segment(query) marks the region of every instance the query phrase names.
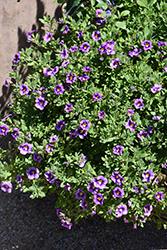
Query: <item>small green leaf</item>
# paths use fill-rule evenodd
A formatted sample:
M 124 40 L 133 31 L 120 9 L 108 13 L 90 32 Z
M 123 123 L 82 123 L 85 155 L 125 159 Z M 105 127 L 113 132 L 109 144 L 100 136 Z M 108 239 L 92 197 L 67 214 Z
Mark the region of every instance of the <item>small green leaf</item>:
M 148 1 L 146 0 L 137 0 L 137 4 L 140 6 L 145 7 L 147 7 L 148 3 Z
M 121 17 L 129 15 L 130 11 L 129 10 L 125 10 L 121 12 L 121 16 L 123 16 Z
M 91 2 L 92 8 L 95 4 L 96 0 L 91 0 Z
M 116 22 L 116 26 L 119 28 L 124 29 L 126 29 L 126 22 L 125 21 L 119 22 L 120 21 Z

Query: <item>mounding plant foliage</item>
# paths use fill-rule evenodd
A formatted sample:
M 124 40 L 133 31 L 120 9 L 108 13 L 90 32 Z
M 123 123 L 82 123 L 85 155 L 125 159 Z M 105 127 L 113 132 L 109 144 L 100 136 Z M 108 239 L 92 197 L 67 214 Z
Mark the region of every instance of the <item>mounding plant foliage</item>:
M 167 46 L 165 29 L 167 29 L 166 20 L 167 3 L 163 1 L 154 1 L 148 6 L 143 6 L 141 1 L 134 1 L 125 1 L 117 5 L 100 3 L 93 7 L 89 6 L 81 9 L 79 17 L 74 19 L 69 16 L 64 16 L 59 22 L 62 27 L 60 32 L 54 29 L 55 21 L 48 16 L 39 20 L 47 26 L 47 32 L 41 40 L 34 30 L 27 33 L 27 38 L 31 45 L 28 49 L 23 49 L 14 56 L 11 72 L 6 80 L 6 86 L 13 85 L 12 100 L 8 105 L 8 114 L 0 120 L 0 134 L 2 138 L 10 133 L 14 140 L 9 146 L 9 150 L 0 150 L 1 159 L 9 158 L 10 163 L 3 161 L 0 164 L 1 189 L 5 192 L 11 193 L 14 181 L 17 189 L 26 192 L 31 192 L 30 198 L 42 198 L 48 193 L 57 192 L 56 210 L 63 226 L 71 229 L 73 220 L 77 223 L 80 218 L 90 215 L 98 214 L 108 221 L 123 217 L 126 222 L 133 222 L 135 228 L 149 220 L 156 221 L 160 229 L 162 224 L 166 229 L 165 212 L 167 197 L 166 188 L 167 160 L 166 156 L 167 146 L 167 58 L 166 54 Z

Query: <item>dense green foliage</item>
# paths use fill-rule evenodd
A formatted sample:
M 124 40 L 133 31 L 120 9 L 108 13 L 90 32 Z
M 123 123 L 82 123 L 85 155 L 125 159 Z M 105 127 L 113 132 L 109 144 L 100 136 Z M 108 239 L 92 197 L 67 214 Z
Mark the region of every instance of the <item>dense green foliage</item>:
M 1 158 L 8 154 L 11 163 L 2 162 L 0 168 L 1 186 L 6 185 L 3 190 L 9 192 L 8 183 L 16 180 L 16 188 L 20 188 L 25 192 L 32 192 L 31 198 L 44 197 L 46 193 L 56 192 L 59 197 L 55 207 L 61 209 L 67 215 L 62 217 L 66 222 L 61 222 L 69 228 L 70 219 L 75 218 L 75 223 L 82 217 L 97 213 L 108 221 L 123 216 L 127 221 L 143 226 L 143 222 L 159 217 L 157 221 L 159 229 L 162 223 L 166 229 L 165 221 L 161 216 L 165 209 L 167 200 L 166 185 L 167 115 L 166 105 L 167 101 L 167 63 L 166 54 L 167 46 L 165 42 L 167 26 L 166 21 L 167 3 L 163 1 L 149 1 L 150 5 L 145 4 L 147 1 L 115 1 L 115 5 L 100 3 L 94 8 L 88 7 L 82 8 L 75 19 L 69 16 L 64 16 L 60 23 L 62 27 L 61 33 L 53 28 L 55 21 L 49 17 L 45 17 L 40 21 L 49 27 L 43 40 L 39 41 L 39 36 L 32 33 L 27 34 L 31 46 L 15 55 L 9 81 L 13 88 L 12 105 L 8 106 L 10 115 L 0 122 L 0 133 L 2 137 L 10 132 L 15 139 L 13 146 L 7 151 L 1 150 Z M 91 192 L 89 186 L 93 181 L 93 189 L 97 188 L 97 192 Z M 119 211 L 120 205 L 124 205 Z

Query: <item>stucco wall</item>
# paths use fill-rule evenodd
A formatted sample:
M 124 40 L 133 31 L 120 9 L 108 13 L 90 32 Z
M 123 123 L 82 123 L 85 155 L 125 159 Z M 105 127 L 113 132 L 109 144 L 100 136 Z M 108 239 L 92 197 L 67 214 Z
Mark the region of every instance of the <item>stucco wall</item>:
M 22 48 L 29 46 L 26 42 L 26 33 L 33 29 L 40 33 L 41 28 L 41 24 L 38 19 L 43 17 L 43 15 L 49 15 L 57 20 L 61 15 L 61 8 L 59 4 L 54 3 L 54 0 L 20 0 L 20 2 L 17 0 L 0 0 L 1 4 L 0 5 L 0 62 L 0 111 L 1 113 L 5 111 L 5 105 L 10 99 L 10 93 L 11 91 L 9 87 L 7 89 L 5 86 L 5 80 L 8 74 L 11 70 L 12 61 L 15 54 Z

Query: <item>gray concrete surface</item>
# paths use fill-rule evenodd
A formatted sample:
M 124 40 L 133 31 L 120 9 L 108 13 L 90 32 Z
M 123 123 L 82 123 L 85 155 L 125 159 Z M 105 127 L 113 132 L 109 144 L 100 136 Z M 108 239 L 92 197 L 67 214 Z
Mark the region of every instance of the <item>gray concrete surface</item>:
M 16 0 L 0 0 L 0 61 L 0 113 L 5 112 L 5 104 L 9 101 L 11 94 L 10 96 L 11 89 L 5 87 L 5 80 L 8 74 L 11 70 L 12 61 L 14 56 L 21 48 L 25 48 L 29 45 L 26 41 L 26 33 L 33 29 L 40 33 L 41 28 L 41 24 L 38 19 L 41 18 L 45 15 L 49 15 L 56 18 L 56 21 L 60 17 L 61 13 L 61 6 L 55 3 L 54 4 L 54 0 L 20 0 L 20 3 Z

